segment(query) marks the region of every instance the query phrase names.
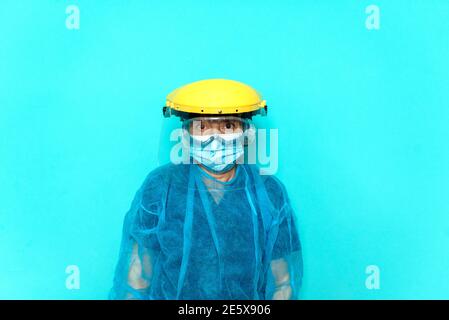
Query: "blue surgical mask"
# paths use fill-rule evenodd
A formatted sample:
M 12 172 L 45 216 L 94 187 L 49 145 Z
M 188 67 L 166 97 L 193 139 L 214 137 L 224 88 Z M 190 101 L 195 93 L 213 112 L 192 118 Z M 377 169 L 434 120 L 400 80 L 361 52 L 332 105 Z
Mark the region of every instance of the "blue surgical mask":
M 203 136 L 190 136 L 190 156 L 209 170 L 215 173 L 223 173 L 233 168 L 236 162 L 244 153 L 243 143 L 241 138 L 241 134 L 215 134 L 217 135 Z

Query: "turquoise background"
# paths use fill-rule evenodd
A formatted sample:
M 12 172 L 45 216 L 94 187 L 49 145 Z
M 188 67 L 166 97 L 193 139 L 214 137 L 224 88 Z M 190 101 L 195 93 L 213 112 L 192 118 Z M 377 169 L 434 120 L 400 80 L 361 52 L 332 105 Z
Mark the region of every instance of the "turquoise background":
M 269 104 L 269 116 L 260 123 L 279 130 L 279 177 L 285 184 L 298 215 L 304 252 L 305 275 L 302 299 L 449 299 L 449 0 L 379 1 L 215 1 L 31 1 L 2 0 L 0 8 L 0 299 L 106 299 L 117 259 L 123 218 L 139 185 L 167 151 L 159 145 L 166 140 L 161 112 L 167 92 L 183 84 L 201 79 L 219 77 L 244 81 L 261 91 Z M 381 9 L 381 30 L 366 30 L 366 7 L 374 2 Z M 65 7 L 70 4 L 80 5 L 81 30 L 67 30 Z M 79 290 L 66 290 L 66 265 L 79 265 L 82 285 Z M 372 264 L 380 267 L 380 290 L 367 290 L 365 268 Z

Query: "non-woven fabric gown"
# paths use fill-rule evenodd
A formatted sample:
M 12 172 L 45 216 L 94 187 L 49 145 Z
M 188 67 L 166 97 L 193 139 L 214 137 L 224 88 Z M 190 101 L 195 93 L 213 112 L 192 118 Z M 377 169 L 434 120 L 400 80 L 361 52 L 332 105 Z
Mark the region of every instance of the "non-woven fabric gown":
M 259 170 L 255 165 L 237 164 L 234 177 L 230 181 L 222 182 L 214 178 L 195 164 L 174 164 L 170 163 L 151 172 L 140 187 L 125 218 L 118 265 L 115 272 L 114 283 L 109 299 L 154 299 L 229 300 L 242 299 L 246 300 L 297 299 L 302 277 L 302 262 L 301 247 L 295 215 L 284 187 L 280 181 L 273 176 L 259 174 Z

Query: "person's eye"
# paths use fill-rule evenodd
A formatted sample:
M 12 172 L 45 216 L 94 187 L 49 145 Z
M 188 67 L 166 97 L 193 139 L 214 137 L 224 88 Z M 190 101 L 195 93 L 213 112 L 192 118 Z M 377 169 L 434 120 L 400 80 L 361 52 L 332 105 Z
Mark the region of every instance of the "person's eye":
M 235 125 L 235 124 L 229 121 L 225 123 L 225 128 L 229 130 L 230 129 L 234 129 Z

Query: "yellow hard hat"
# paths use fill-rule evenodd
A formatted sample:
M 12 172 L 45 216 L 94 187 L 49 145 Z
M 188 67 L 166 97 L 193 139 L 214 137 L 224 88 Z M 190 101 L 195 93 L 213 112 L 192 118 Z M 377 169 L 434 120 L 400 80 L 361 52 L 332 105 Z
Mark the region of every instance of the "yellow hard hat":
M 176 89 L 167 95 L 166 99 L 166 103 L 163 109 L 164 116 L 167 117 L 174 115 L 185 117 L 190 114 L 223 115 L 237 114 L 240 116 L 251 116 L 257 114 L 266 115 L 267 110 L 266 101 L 262 97 L 260 93 L 250 86 L 238 81 L 223 79 L 207 79 L 193 82 Z

